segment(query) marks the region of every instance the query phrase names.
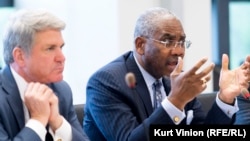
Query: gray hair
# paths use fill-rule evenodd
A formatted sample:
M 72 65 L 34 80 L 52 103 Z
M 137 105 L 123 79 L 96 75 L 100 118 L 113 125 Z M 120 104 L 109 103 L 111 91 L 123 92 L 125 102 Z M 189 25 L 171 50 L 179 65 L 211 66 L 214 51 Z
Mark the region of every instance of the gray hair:
M 21 48 L 27 55 L 30 54 L 32 47 L 33 42 L 36 32 L 41 31 L 48 29 L 64 30 L 65 26 L 66 26 L 64 22 L 60 19 L 51 13 L 45 10 L 41 9 L 34 9 L 32 10 L 24 9 L 17 12 L 12 16 L 7 24 L 6 30 L 3 37 L 3 53 L 5 64 L 9 64 L 15 61 L 14 60 L 12 54 L 14 48 L 17 47 Z
M 169 15 L 173 16 L 177 18 L 175 15 L 168 10 L 164 8 L 158 7 L 154 7 L 147 10 L 143 13 L 141 14 L 137 20 L 134 31 L 134 38 L 139 37 L 151 37 L 153 33 L 154 33 L 158 30 L 157 29 L 156 23 L 157 19 L 161 18 L 162 16 Z

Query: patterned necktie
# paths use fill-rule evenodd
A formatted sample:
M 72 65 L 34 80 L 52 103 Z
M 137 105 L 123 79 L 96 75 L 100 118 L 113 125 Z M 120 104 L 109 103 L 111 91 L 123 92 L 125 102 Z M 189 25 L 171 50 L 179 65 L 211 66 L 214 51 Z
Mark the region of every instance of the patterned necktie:
M 155 109 L 160 106 L 160 105 L 162 101 L 162 95 L 161 90 L 162 82 L 160 80 L 156 80 L 153 85 L 153 89 L 154 99 L 154 109 Z

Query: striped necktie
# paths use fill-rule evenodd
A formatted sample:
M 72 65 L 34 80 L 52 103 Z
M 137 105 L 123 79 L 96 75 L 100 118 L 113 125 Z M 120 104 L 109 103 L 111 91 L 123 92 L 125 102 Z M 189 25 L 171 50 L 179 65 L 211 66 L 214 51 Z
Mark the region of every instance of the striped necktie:
M 162 82 L 160 80 L 156 80 L 153 85 L 153 92 L 154 96 L 153 94 L 154 98 L 154 109 L 155 109 L 160 106 L 160 105 L 162 101 L 162 95 L 161 90 Z

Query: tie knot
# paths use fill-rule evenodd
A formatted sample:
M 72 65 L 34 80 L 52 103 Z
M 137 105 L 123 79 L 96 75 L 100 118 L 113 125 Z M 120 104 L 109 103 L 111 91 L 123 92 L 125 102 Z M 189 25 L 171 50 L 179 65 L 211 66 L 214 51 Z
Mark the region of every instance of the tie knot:
M 162 82 L 160 80 L 156 80 L 153 85 L 154 85 L 155 89 L 160 89 L 162 85 Z

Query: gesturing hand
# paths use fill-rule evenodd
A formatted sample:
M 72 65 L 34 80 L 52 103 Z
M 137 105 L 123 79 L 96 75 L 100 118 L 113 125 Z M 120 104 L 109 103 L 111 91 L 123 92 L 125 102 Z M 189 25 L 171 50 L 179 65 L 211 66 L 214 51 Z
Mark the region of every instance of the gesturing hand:
M 219 98 L 224 102 L 229 104 L 233 104 L 235 97 L 238 96 L 243 88 L 247 88 L 249 86 L 248 83 L 250 76 L 250 68 L 249 61 L 250 63 L 250 58 L 249 56 L 247 57 L 245 62 L 239 67 L 235 69 L 231 70 L 228 69 L 229 61 L 229 59 L 227 55 L 225 54 L 223 54 L 222 59 L 222 68 L 221 68 L 219 84 L 220 89 L 219 94 Z
M 195 66 L 190 69 L 190 70 L 182 72 L 183 65 L 183 61 L 180 56 L 178 59 L 178 63 L 175 69 L 174 70 L 170 75 L 171 83 L 171 91 L 168 97 L 169 101 L 181 110 L 183 110 L 186 104 L 199 94 L 207 87 L 206 84 L 211 78 L 210 74 L 209 76 L 208 74 L 213 70 L 214 66 L 214 64 L 212 63 L 199 72 L 197 72 L 205 63 L 207 60 L 207 58 L 204 58 L 198 61 Z

